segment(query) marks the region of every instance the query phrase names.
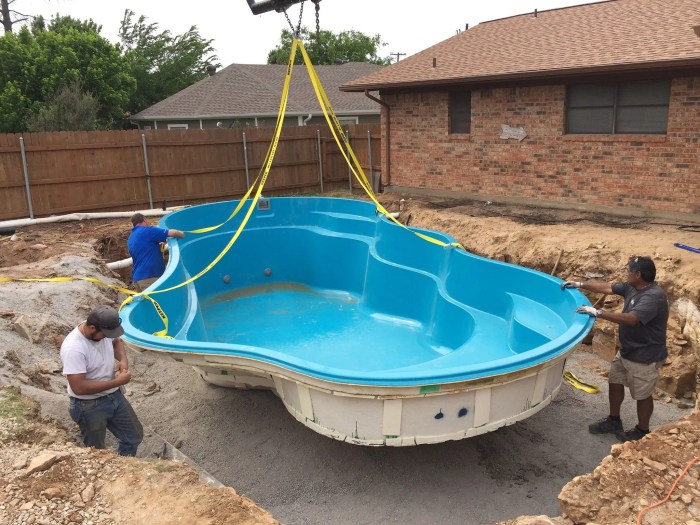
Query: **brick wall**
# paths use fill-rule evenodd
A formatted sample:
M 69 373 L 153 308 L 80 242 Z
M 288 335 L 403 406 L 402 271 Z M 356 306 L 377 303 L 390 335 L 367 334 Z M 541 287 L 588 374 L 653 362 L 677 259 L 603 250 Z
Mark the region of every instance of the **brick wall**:
M 640 211 L 700 214 L 700 77 L 675 78 L 672 83 L 667 135 L 568 135 L 564 134 L 565 106 L 565 85 L 557 85 L 476 90 L 472 91 L 472 114 L 471 133 L 467 135 L 448 135 L 447 92 L 382 93 L 383 98 L 391 107 L 390 137 L 391 186 L 461 193 L 479 198 L 533 201 L 583 208 L 611 208 Z M 520 142 L 515 139 L 500 139 L 502 124 L 524 128 L 528 136 Z M 387 174 L 387 165 L 381 171 Z

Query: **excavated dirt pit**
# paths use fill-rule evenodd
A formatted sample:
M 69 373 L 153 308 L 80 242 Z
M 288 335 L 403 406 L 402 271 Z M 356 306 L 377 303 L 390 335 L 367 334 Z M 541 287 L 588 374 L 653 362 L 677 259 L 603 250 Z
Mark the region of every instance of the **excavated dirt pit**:
M 589 345 L 578 345 L 566 366 L 583 380 L 601 386 L 601 394 L 589 395 L 564 384 L 554 402 L 534 417 L 476 438 L 435 445 L 399 449 L 360 447 L 330 440 L 297 423 L 270 392 L 229 390 L 206 385 L 191 368 L 144 354 L 130 355 L 134 378 L 127 392 L 148 433 L 138 457 L 152 461 L 174 446 L 222 483 L 253 500 L 284 524 L 467 523 L 594 523 L 601 525 L 636 523 L 638 512 L 665 497 L 689 460 L 700 454 L 698 416 L 693 414 L 697 378 L 696 355 L 700 332 L 700 255 L 674 247 L 674 242 L 700 247 L 700 233 L 695 225 L 659 224 L 646 220 L 480 203 L 383 195 L 381 200 L 390 211 L 401 211 L 400 221 L 452 234 L 469 252 L 534 268 L 564 278 L 618 280 L 629 255 L 651 255 L 657 263 L 659 283 L 667 290 L 673 310 L 668 332 L 671 357 L 660 381 L 652 427 L 657 430 L 639 443 L 616 445 L 614 436 L 592 436 L 585 430 L 589 421 L 607 414 L 606 360 L 615 350 L 615 326 L 598 320 Z M 69 420 L 58 351 L 61 339 L 97 303 L 119 304 L 117 292 L 82 281 L 66 283 L 0 283 L 0 383 L 16 385 L 39 402 L 42 415 L 59 421 L 68 431 L 36 429 L 45 423 L 32 417 L 29 430 L 4 414 L 5 396 L 0 396 L 0 523 L 157 523 L 176 523 L 274 523 L 274 519 L 248 500 L 201 484 L 184 466 L 158 460 L 145 464 L 75 447 L 75 425 Z M 0 235 L 0 275 L 18 277 L 99 276 L 111 284 L 130 285 L 129 269 L 112 273 L 103 263 L 127 257 L 128 219 L 86 221 L 19 228 L 14 239 Z M 698 469 L 692 465 L 666 503 L 646 512 L 643 523 L 700 523 Z M 46 450 L 68 454 L 41 474 L 26 475 L 27 466 L 12 465 L 18 457 L 31 458 Z M 635 424 L 634 405 L 628 398 L 622 408 L 626 427 Z M 612 309 L 621 307 L 616 298 L 591 296 L 591 300 Z M 57 494 L 40 492 L 62 482 L 68 489 Z M 91 485 L 94 495 L 86 501 L 82 495 Z

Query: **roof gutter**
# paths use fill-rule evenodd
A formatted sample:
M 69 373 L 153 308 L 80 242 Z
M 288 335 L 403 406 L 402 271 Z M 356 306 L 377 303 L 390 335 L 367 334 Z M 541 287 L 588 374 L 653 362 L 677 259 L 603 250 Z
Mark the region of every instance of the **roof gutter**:
M 364 92 L 365 96 L 371 100 L 381 105 L 386 111 L 386 127 L 385 140 L 381 140 L 383 152 L 383 156 L 386 160 L 386 185 L 391 186 L 391 155 L 390 142 L 391 138 L 390 127 L 390 108 L 389 104 L 379 98 L 374 96 L 369 93 L 369 90 L 365 89 Z M 381 185 L 381 176 L 380 178 L 380 187 Z
M 346 92 L 357 92 L 371 90 L 392 90 L 404 88 L 432 88 L 442 86 L 473 84 L 485 85 L 513 81 L 555 81 L 570 80 L 577 77 L 615 74 L 644 73 L 652 72 L 657 73 L 665 73 L 682 72 L 684 76 L 694 73 L 700 66 L 700 59 L 694 57 L 693 59 L 651 62 L 642 64 L 618 64 L 610 66 L 595 66 L 564 69 L 537 71 L 525 71 L 514 73 L 509 73 L 468 77 L 459 77 L 413 81 L 385 82 L 370 84 L 348 84 L 340 86 L 340 90 Z

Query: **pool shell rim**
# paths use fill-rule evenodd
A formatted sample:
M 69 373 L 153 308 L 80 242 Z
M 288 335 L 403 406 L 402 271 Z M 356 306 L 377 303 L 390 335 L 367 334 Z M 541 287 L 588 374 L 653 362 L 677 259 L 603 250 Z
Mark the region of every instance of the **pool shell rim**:
M 274 351 L 258 347 L 208 342 L 204 343 L 175 339 L 166 339 L 146 333 L 136 328 L 131 322 L 130 314 L 144 299 L 138 298 L 121 310 L 124 314 L 123 323 L 126 332 L 123 337 L 131 346 L 176 355 L 208 355 L 212 357 L 230 355 L 252 362 L 260 363 L 259 367 L 287 370 L 308 378 L 337 385 L 351 385 L 381 388 L 413 387 L 431 385 L 444 385 L 473 382 L 487 378 L 502 377 L 543 364 L 566 354 L 588 334 L 594 319 L 581 316 L 560 336 L 537 348 L 499 360 L 491 362 L 491 366 L 485 369 L 481 362 L 478 370 L 467 371 L 461 366 L 449 367 L 423 375 L 415 371 L 411 379 L 384 369 L 374 374 L 363 371 L 360 375 L 351 371 L 334 369 L 319 371 L 318 364 L 292 358 L 288 355 L 275 355 Z M 170 239 L 170 258 L 165 274 L 149 289 L 157 291 L 160 284 L 167 281 L 179 262 L 180 247 L 174 239 Z M 577 290 L 566 290 L 561 293 L 574 294 L 576 304 L 590 304 L 584 295 Z M 451 236 L 429 230 L 413 228 L 418 231 L 437 236 L 450 242 L 457 242 Z M 189 207 L 162 218 L 160 223 L 167 227 L 168 218 L 196 207 Z M 311 199 L 328 199 L 357 202 L 372 206 L 370 202 L 336 198 L 315 197 Z M 558 284 L 561 280 L 540 272 L 536 272 Z M 286 199 L 310 199 L 307 197 L 278 197 L 269 200 Z M 445 250 L 459 249 L 448 245 Z M 387 221 L 385 217 L 379 215 L 378 220 Z M 527 366 L 514 366 L 528 361 Z M 535 271 L 520 266 L 523 271 Z M 158 300 L 159 294 L 154 294 L 153 298 Z M 531 360 L 536 355 L 540 355 L 539 359 Z M 472 257 L 483 258 L 470 253 Z M 565 345 L 560 341 L 566 339 Z M 233 204 L 239 201 L 228 201 Z

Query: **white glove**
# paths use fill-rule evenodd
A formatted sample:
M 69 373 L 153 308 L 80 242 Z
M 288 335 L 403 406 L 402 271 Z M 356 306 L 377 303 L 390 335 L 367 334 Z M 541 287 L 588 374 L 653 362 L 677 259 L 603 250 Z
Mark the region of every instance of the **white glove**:
M 562 290 L 566 289 L 570 289 L 572 288 L 577 289 L 581 287 L 582 286 L 582 282 L 572 281 L 568 281 L 561 283 L 560 287 Z
M 601 313 L 601 311 L 600 310 L 596 310 L 594 307 L 590 306 L 579 306 L 576 310 L 577 313 L 587 314 L 594 317 L 598 317 Z

